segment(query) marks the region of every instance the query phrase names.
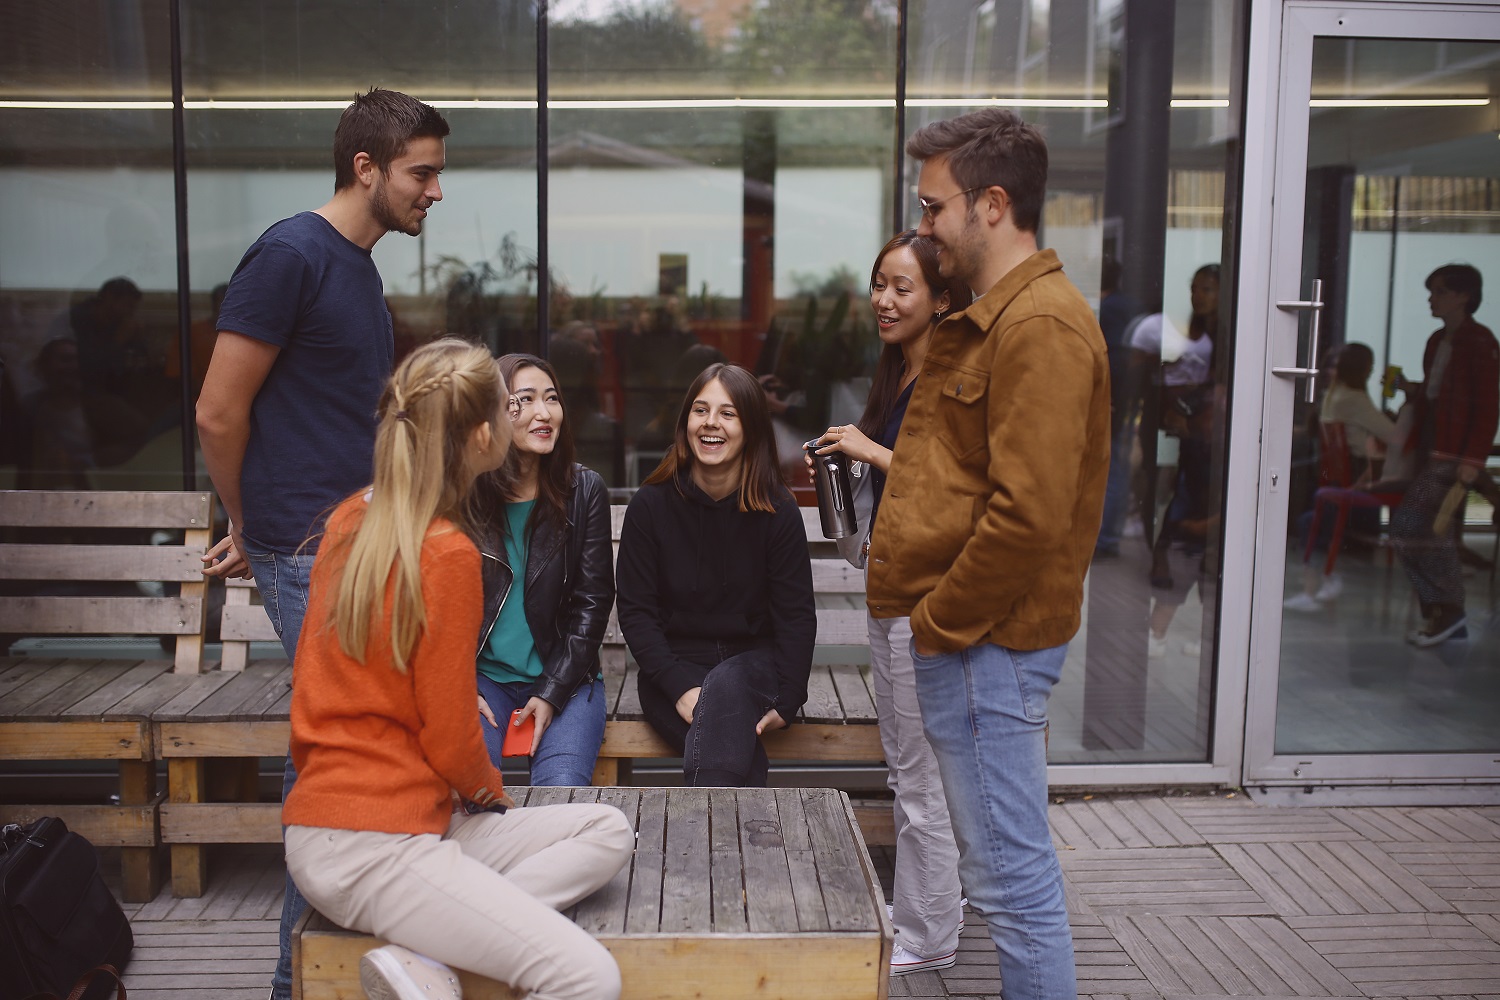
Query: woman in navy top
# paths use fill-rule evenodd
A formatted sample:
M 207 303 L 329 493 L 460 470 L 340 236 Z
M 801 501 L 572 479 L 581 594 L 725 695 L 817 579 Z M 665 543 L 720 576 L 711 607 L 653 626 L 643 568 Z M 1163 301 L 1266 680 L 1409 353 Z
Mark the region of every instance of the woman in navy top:
M 897 934 L 891 962 L 892 975 L 954 966 L 962 912 L 956 849 L 937 765 L 923 731 L 914 678 L 909 618 L 868 618 L 868 626 L 879 727 L 892 791 L 897 842 L 892 918 Z M 819 454 L 840 451 L 868 466 L 874 493 L 871 520 L 875 521 L 882 491 L 914 384 L 939 321 L 968 306 L 972 294 L 960 284 L 951 286 L 938 272 L 938 254 L 932 242 L 909 229 L 890 240 L 877 256 L 870 279 L 870 299 L 883 345 L 865 410 L 857 424 L 829 427 Z M 863 567 L 868 544 L 851 561 Z

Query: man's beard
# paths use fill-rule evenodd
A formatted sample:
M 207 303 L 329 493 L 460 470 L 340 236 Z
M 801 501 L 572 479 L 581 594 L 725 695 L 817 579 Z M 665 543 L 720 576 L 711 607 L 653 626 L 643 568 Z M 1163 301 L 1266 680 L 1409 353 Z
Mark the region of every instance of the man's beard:
M 409 226 L 393 212 L 383 183 L 377 184 L 372 196 L 370 207 L 374 220 L 386 231 L 399 231 L 411 236 L 419 236 L 421 228 L 421 219 Z

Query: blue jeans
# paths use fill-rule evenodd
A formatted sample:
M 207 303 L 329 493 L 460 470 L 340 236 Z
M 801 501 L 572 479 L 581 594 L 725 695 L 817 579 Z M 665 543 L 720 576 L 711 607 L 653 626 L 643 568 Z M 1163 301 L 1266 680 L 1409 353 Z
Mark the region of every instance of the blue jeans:
M 956 653 L 921 656 L 912 645 L 917 693 L 926 735 L 938 762 L 958 849 L 961 882 L 973 908 L 987 923 L 998 954 L 1004 1000 L 1076 1000 L 1076 972 L 1061 871 L 1048 826 L 1045 734 L 1048 698 L 1062 671 L 1067 645 L 1035 651 L 1021 651 L 984 643 Z
M 253 548 L 247 544 L 245 552 L 269 617 L 278 634 L 289 661 L 293 662 L 307 607 L 310 576 L 314 556 L 310 553 L 287 554 Z M 272 983 L 272 1000 L 291 1000 L 291 933 L 307 904 L 288 873 L 285 882 L 285 891 L 280 924 L 280 952 Z M 296 781 L 296 770 L 289 755 L 285 761 L 282 795 L 283 802 Z
M 604 681 L 597 679 L 578 689 L 561 712 L 557 712 L 542 737 L 536 754 L 530 759 L 530 779 L 533 786 L 589 786 L 602 742 L 606 716 Z M 478 677 L 478 690 L 501 725 L 506 725 L 512 712 L 528 703 L 532 686 L 528 683 L 499 683 L 481 673 Z M 481 717 L 481 726 L 489 757 L 497 768 L 502 765 L 501 749 L 504 732 Z

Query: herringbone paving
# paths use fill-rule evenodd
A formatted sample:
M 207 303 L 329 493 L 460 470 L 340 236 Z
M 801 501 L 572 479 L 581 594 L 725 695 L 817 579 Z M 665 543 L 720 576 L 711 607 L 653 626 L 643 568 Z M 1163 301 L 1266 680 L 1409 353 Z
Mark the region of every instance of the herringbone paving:
M 1221 793 L 1069 796 L 1051 807 L 1054 838 L 1064 867 L 1081 996 L 1098 1000 L 1326 997 L 1500 999 L 1500 808 L 1291 808 L 1258 806 L 1241 794 Z M 274 960 L 283 870 L 274 848 L 240 847 L 217 854 L 208 896 L 177 901 L 166 890 L 153 902 L 129 907 L 138 943 L 126 980 L 133 1000 L 263 1000 Z M 891 979 L 891 997 L 979 999 L 1002 996 L 996 957 L 982 920 L 970 913 L 954 968 Z M 871 852 L 889 891 L 893 851 L 878 847 Z

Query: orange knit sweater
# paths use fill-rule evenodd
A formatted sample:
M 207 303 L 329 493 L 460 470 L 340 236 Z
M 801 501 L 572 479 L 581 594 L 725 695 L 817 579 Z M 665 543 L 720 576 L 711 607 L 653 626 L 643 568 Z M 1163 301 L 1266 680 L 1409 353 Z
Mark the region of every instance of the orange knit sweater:
M 383 614 L 371 623 L 369 651 L 363 664 L 344 654 L 328 621 L 328 610 L 336 595 L 341 548 L 330 543 L 356 529 L 367 507 L 362 496 L 345 501 L 332 515 L 311 575 L 309 603 L 294 665 L 291 752 L 299 776 L 282 809 L 284 824 L 391 833 L 443 833 L 452 815 L 450 789 L 481 805 L 492 803 L 502 792 L 502 774 L 491 765 L 482 739 L 477 704 L 475 650 L 483 613 L 480 558 L 474 544 L 451 523 L 438 519 L 428 531 L 420 560 L 427 621 L 403 675 L 391 666 L 390 623 L 393 590 L 388 587 Z

